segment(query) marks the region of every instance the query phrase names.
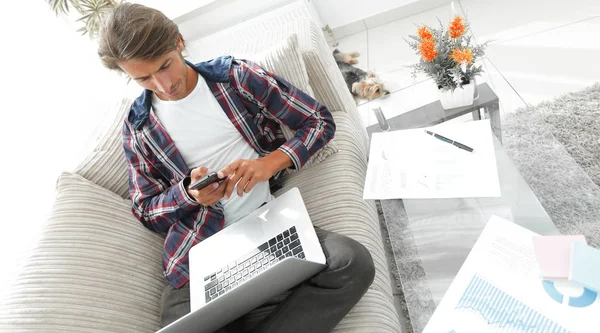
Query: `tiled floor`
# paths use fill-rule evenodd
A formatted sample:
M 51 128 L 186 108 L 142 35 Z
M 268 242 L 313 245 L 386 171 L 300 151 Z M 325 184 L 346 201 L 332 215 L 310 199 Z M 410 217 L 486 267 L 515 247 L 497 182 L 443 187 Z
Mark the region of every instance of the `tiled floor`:
M 597 37 L 600 32 L 600 4 L 595 0 L 555 1 L 531 0 L 464 0 L 456 1 L 454 7 L 457 13 L 466 15 L 471 24 L 471 32 L 478 43 L 492 40 L 486 51 L 486 58 L 482 60 L 486 73 L 478 80 L 488 83 L 500 98 L 502 112 L 511 112 L 528 105 L 534 105 L 567 92 L 577 91 L 598 81 L 600 77 L 600 68 L 597 64 L 600 57 L 600 41 Z M 381 105 L 386 117 L 391 117 L 438 99 L 432 82 L 420 77 L 416 79 L 410 78 L 410 70 L 404 66 L 417 62 L 418 58 L 402 38 L 415 33 L 417 24 L 437 24 L 437 18 L 446 23 L 453 15 L 451 6 L 447 5 L 340 39 L 338 47 L 341 51 L 360 51 L 358 67 L 379 73 L 393 95 Z M 367 101 L 359 101 L 359 109 L 366 125 L 375 124 L 376 120 Z
M 471 24 L 471 32 L 478 43 L 491 40 L 482 62 L 485 72 L 478 82 L 487 82 L 499 97 L 502 113 L 514 112 L 520 108 L 554 98 L 565 93 L 579 90 L 600 80 L 600 38 L 600 2 L 595 0 L 551 1 L 537 0 L 463 0 L 454 2 L 456 12 L 466 16 Z M 378 73 L 392 93 L 389 98 L 381 102 L 382 111 L 389 118 L 436 100 L 437 92 L 433 82 L 421 76 L 416 79 L 410 78 L 410 70 L 404 66 L 416 62 L 418 58 L 402 38 L 416 32 L 415 24 L 437 24 L 437 18 L 446 23 L 453 15 L 451 6 L 447 5 L 340 39 L 337 48 L 344 52 L 357 51 L 361 53 L 357 67 Z M 358 103 L 363 122 L 368 126 L 377 122 L 371 109 L 374 104 L 362 99 Z M 468 114 L 457 121 L 472 120 Z

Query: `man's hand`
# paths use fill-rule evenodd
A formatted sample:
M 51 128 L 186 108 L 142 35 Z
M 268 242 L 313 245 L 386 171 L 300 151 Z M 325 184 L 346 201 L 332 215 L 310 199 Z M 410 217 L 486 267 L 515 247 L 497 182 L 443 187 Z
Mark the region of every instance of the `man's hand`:
M 228 184 L 225 193 L 225 197 L 229 199 L 237 183 L 237 194 L 241 197 L 245 193 L 249 193 L 256 184 L 261 182 L 268 181 L 274 174 L 276 172 L 270 164 L 267 159 L 263 158 L 252 160 L 247 160 L 241 159 L 237 160 L 225 167 L 218 173 L 219 178 L 228 177 Z
M 210 206 L 214 205 L 224 196 L 227 186 L 229 182 L 229 179 L 226 179 L 220 183 L 215 182 L 200 190 L 192 190 L 186 187 L 186 190 L 190 196 L 196 200 L 199 203 L 205 206 Z M 195 182 L 210 172 L 210 170 L 204 167 L 199 167 L 192 170 L 191 175 L 191 183 Z

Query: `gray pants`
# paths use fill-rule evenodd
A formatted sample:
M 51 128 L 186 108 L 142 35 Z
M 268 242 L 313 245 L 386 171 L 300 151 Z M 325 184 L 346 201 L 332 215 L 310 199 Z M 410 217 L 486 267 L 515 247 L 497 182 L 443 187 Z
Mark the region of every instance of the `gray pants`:
M 373 281 L 375 272 L 372 258 L 369 252 L 363 245 L 348 237 L 318 228 L 315 229 L 326 258 L 328 267 L 313 277 L 291 289 L 289 295 L 269 302 L 253 312 L 261 312 L 269 307 L 273 308 L 267 316 L 255 326 L 248 324 L 248 315 L 243 316 L 217 331 L 219 333 L 235 333 L 242 332 L 265 333 L 283 332 L 288 333 L 323 333 L 332 331 L 335 327 L 362 297 Z M 165 326 L 190 312 L 190 306 L 189 283 L 179 289 L 175 289 L 168 284 L 165 288 L 162 296 L 161 325 Z

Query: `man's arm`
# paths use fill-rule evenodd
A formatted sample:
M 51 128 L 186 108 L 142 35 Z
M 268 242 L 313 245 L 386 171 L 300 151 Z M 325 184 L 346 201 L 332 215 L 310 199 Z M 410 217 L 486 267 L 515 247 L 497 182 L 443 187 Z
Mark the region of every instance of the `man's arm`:
M 276 163 L 279 168 L 275 172 L 289 166 L 299 169 L 304 165 L 309 158 L 333 138 L 336 128 L 331 114 L 326 107 L 308 95 L 276 75 L 268 72 L 253 62 L 236 60 L 232 66 L 232 72 L 233 83 L 240 92 L 253 99 L 265 114 L 267 116 L 296 131 L 296 135 L 277 149 L 282 152 L 290 159 L 291 164 L 284 161 L 279 153 L 274 152 L 265 157 L 271 162 Z
M 269 172 L 273 175 L 279 171 L 289 167 L 295 166 L 294 165 L 289 155 L 285 153 L 281 150 L 276 150 L 266 155 L 263 159 L 268 167 L 269 165 Z
M 193 211 L 198 209 L 199 203 L 188 195 L 184 182 L 185 178 L 176 184 L 170 186 L 145 158 L 136 147 L 132 138 L 129 127 L 126 123 L 123 128 L 123 145 L 128 166 L 129 178 L 129 191 L 130 197 L 133 203 L 132 211 L 135 216 L 149 229 L 156 232 L 166 232 L 173 224 L 187 216 Z

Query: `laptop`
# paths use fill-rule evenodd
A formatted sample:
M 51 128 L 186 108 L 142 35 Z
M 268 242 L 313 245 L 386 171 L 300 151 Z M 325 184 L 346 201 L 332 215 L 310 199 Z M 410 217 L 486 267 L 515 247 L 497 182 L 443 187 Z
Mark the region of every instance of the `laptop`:
M 265 204 L 238 222 L 226 228 L 191 248 L 189 254 L 190 290 L 190 313 L 160 330 L 160 333 L 205 333 L 213 332 L 263 304 L 270 299 L 315 275 L 326 267 L 326 259 L 299 191 L 296 187 Z

